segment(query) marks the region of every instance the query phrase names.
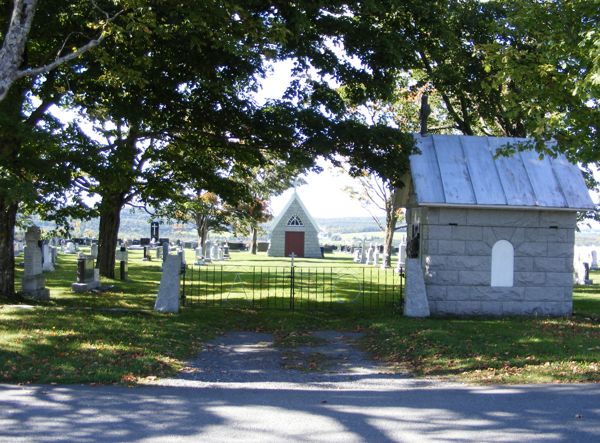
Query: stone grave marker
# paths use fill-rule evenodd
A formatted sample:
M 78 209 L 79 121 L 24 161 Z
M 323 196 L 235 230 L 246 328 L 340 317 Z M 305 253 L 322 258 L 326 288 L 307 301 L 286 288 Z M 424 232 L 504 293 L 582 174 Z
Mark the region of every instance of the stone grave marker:
M 204 265 L 205 263 L 203 253 L 203 251 L 201 247 L 197 247 L 195 250 L 195 264 L 198 265 Z
M 49 291 L 45 286 L 45 278 L 42 273 L 42 251 L 39 245 L 40 237 L 41 233 L 40 228 L 36 226 L 32 226 L 26 232 L 25 237 L 24 260 L 24 272 L 22 280 L 22 290 L 23 296 L 29 298 L 37 300 L 48 300 L 50 297 Z
M 128 266 L 128 254 L 127 250 L 125 246 L 121 246 L 120 249 L 115 252 L 115 259 L 118 263 L 119 261 L 120 279 L 121 281 L 127 280 Z
M 219 259 L 219 248 L 217 243 L 215 243 L 211 245 L 211 259 L 215 261 L 218 261 Z
M 162 241 L 162 261 L 164 262 L 169 254 L 170 245 L 168 241 L 164 241 L 163 243 Z
M 357 263 L 361 263 L 362 253 L 362 251 L 360 247 L 355 249 L 354 248 L 353 262 Z
M 224 260 L 228 260 L 231 258 L 230 255 L 229 251 L 229 247 L 228 243 L 225 243 L 223 247 L 223 258 Z
M 51 250 L 49 244 L 45 243 L 42 246 L 42 268 L 43 272 L 52 272 L 55 270 L 54 265 L 52 258 Z
M 68 241 L 65 246 L 63 250 L 64 253 L 69 254 L 74 254 L 78 251 L 77 250 L 75 243 L 71 241 Z
M 369 249 L 368 248 L 365 264 L 368 265 L 372 265 L 374 260 L 374 257 L 375 249 L 373 245 L 374 244 L 370 244 Z
M 203 254 L 205 262 L 211 262 L 212 260 L 211 254 L 212 248 L 212 243 L 210 240 L 206 240 L 204 244 Z
M 94 258 L 94 260 L 96 260 L 98 256 L 98 244 L 96 243 L 91 245 L 90 254 L 90 256 Z
M 379 263 L 380 258 L 381 254 L 378 247 L 376 247 L 373 256 L 373 260 L 372 264 L 376 267 Z
M 182 262 L 182 256 L 178 254 L 176 255 L 168 255 L 164 261 L 159 290 L 155 303 L 154 310 L 161 312 L 178 312 L 180 303 L 180 277 Z
M 77 260 L 77 281 L 70 286 L 74 292 L 86 292 L 93 289 L 97 289 L 100 285 L 99 277 L 99 273 L 95 266 L 95 262 L 94 258 L 90 256 L 80 255 Z
M 23 251 L 23 242 L 19 241 L 15 241 L 14 244 L 14 256 L 16 257 L 21 255 Z
M 423 272 L 418 259 L 408 259 L 406 265 L 406 290 L 404 304 L 404 315 L 408 317 L 430 317 L 430 312 L 429 303 L 427 298 Z

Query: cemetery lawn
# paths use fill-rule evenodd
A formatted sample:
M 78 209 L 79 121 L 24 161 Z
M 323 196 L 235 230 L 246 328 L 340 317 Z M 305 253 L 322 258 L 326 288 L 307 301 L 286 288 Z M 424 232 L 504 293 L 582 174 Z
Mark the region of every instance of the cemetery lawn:
M 568 319 L 479 318 L 475 319 L 407 319 L 394 312 L 367 312 L 295 311 L 186 307 L 177 315 L 152 312 L 160 278 L 160 266 L 156 261 L 142 262 L 140 252 L 130 253 L 129 282 L 103 279 L 101 284 L 114 286 L 111 290 L 96 294 L 73 294 L 69 287 L 75 279 L 75 256 L 60 255 L 56 272 L 47 275 L 47 285 L 51 290 L 51 301 L 30 306 L 13 306 L 0 299 L 0 381 L 29 383 L 133 383 L 164 376 L 171 376 L 184 367 L 186 360 L 201 350 L 206 341 L 229 330 L 242 330 L 274 332 L 277 345 L 291 345 L 304 340 L 306 331 L 329 329 L 365 331 L 363 346 L 373 357 L 418 376 L 477 383 L 519 383 L 600 382 L 600 285 L 576 288 L 574 302 L 575 315 Z M 284 265 L 287 261 L 269 259 L 262 254 L 255 258 L 243 253 L 232 253 L 232 265 Z M 325 260 L 302 260 L 302 266 L 352 266 L 345 260 L 335 256 Z M 188 264 L 193 261 L 192 252 L 187 251 Z M 600 282 L 600 274 L 592 274 L 593 279 Z

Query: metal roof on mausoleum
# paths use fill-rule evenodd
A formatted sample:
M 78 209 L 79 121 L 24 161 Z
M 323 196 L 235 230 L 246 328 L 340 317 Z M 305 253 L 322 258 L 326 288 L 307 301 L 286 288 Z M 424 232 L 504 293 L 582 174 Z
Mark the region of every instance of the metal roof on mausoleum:
M 580 170 L 562 155 L 553 158 L 547 155 L 541 158 L 535 150 L 519 151 L 509 156 L 495 155 L 499 148 L 528 141 L 520 138 L 463 136 L 457 135 L 415 135 L 416 145 L 421 153 L 410 155 L 411 174 L 418 205 L 427 206 L 472 206 L 574 210 L 589 210 L 595 208 Z

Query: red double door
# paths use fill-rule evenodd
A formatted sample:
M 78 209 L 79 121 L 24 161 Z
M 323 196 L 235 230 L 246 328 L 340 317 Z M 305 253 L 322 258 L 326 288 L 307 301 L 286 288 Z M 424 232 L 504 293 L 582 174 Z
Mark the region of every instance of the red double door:
M 293 253 L 298 257 L 304 257 L 304 232 L 285 232 L 285 256 L 288 257 Z

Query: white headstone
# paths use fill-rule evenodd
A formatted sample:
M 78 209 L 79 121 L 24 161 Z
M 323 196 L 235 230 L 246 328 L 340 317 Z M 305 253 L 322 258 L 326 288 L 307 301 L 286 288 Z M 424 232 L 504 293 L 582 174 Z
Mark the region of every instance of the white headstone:
M 69 241 L 64 248 L 64 250 L 63 251 L 68 254 L 75 254 L 77 251 L 75 244 L 73 242 Z
M 421 267 L 419 259 L 408 259 L 406 263 L 406 289 L 404 303 L 404 315 L 408 317 L 430 317 L 430 312 L 429 305 L 426 293 L 423 271 Z
M 367 255 L 366 244 L 365 240 L 363 239 L 361 247 L 361 254 L 360 263 L 366 263 L 367 259 Z
M 216 243 L 211 245 L 211 252 L 210 256 L 212 260 L 219 260 L 219 255 L 218 246 Z
M 212 259 L 211 255 L 212 249 L 212 243 L 210 240 L 206 240 L 204 244 L 203 254 L 205 261 L 210 262 Z
M 367 265 L 371 265 L 373 264 L 375 249 L 373 245 L 374 244 L 371 244 L 368 249 L 365 264 Z
M 128 252 L 127 250 L 121 251 L 122 250 L 117 250 L 115 253 L 115 259 L 117 262 L 121 262 L 122 261 L 127 262 L 128 260 Z
M 223 247 L 223 256 L 224 260 L 229 260 L 230 258 L 229 247 L 227 243 L 225 243 Z
M 180 296 L 180 284 L 181 256 L 179 255 L 168 255 L 164 261 L 159 290 L 154 309 L 161 312 L 179 312 Z
M 27 230 L 25 235 L 24 262 L 25 267 L 22 282 L 22 291 L 24 296 L 38 300 L 49 300 L 49 291 L 45 286 L 45 278 L 42 273 L 42 251 L 39 245 L 40 235 L 41 235 L 39 227 L 33 226 Z
M 91 250 L 90 255 L 95 259 L 97 259 L 98 255 L 98 244 L 92 244 L 91 246 Z
M 43 263 L 42 270 L 45 272 L 52 272 L 55 270 L 52 258 L 50 247 L 48 244 L 43 244 L 42 247 L 42 251 Z

